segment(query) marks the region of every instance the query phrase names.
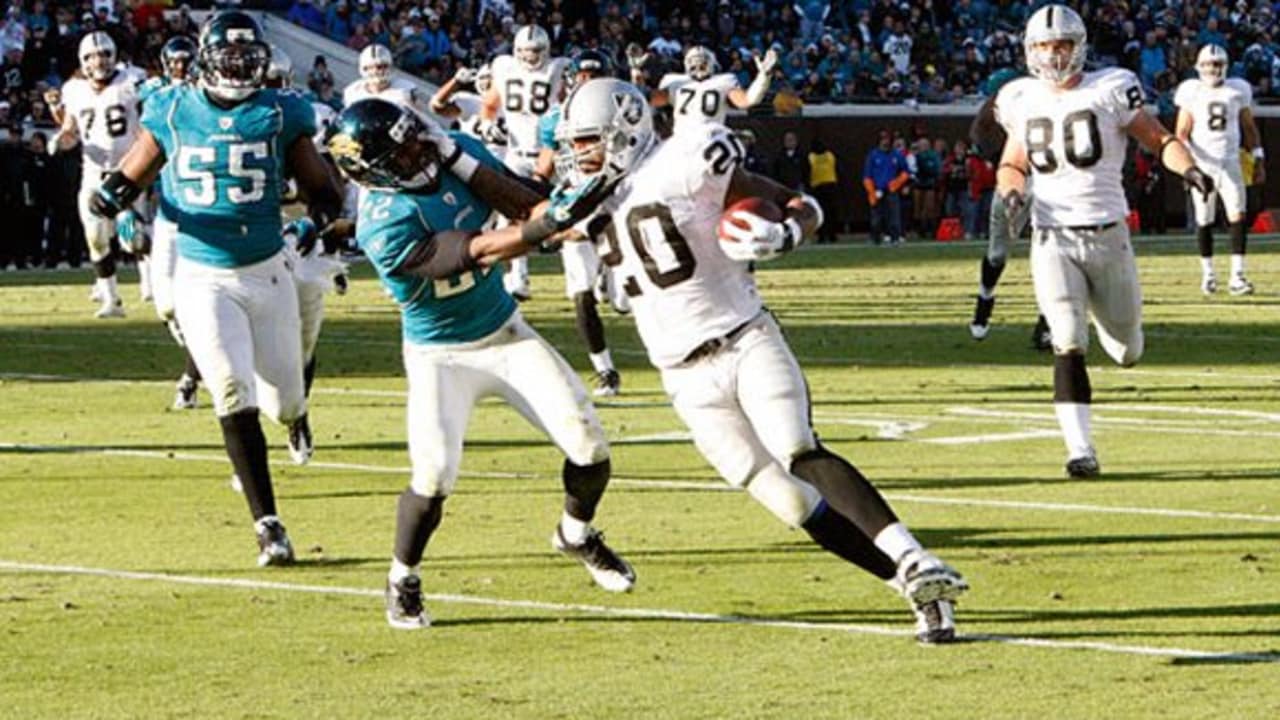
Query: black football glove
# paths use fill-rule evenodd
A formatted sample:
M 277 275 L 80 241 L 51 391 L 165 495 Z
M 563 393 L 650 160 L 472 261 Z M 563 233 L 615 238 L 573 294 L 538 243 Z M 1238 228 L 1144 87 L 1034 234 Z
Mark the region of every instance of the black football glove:
M 1203 197 L 1207 199 L 1215 190 L 1215 186 L 1213 180 L 1199 168 L 1193 164 L 1184 174 L 1183 178 L 1187 185 L 1192 188 L 1201 193 Z
M 1026 206 L 1026 199 L 1022 192 L 1015 190 L 1011 190 L 1002 197 L 1006 212 L 1006 217 L 1013 218 L 1017 216 Z

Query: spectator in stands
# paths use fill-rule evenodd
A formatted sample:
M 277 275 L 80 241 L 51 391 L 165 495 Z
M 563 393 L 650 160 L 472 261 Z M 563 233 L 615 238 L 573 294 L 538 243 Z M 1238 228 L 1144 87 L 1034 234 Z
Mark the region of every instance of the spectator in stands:
M 47 166 L 54 161 L 46 153 L 47 136 L 43 133 L 34 133 L 21 150 L 19 164 L 21 184 L 18 193 L 14 232 L 16 243 L 15 256 L 21 269 L 29 262 L 33 267 L 44 263 L 45 224 L 48 199 Z
M 757 147 L 757 140 L 755 132 L 749 129 L 744 129 L 736 133 L 745 150 L 742 165 L 743 169 L 753 173 L 768 176 L 769 172 L 764 158 L 759 153 Z
M 864 163 L 862 181 L 871 209 L 871 241 L 878 246 L 887 238 L 890 245 L 899 245 L 902 241 L 902 224 L 900 190 L 908 182 L 909 176 L 905 160 L 902 154 L 893 149 L 891 133 L 886 128 L 879 131 L 877 146 L 870 151 Z
M 789 130 L 784 133 L 782 150 L 774 161 L 772 178 L 793 191 L 803 192 L 810 177 L 810 170 L 807 156 L 800 151 L 798 137 L 794 131 Z
M 353 32 L 350 16 L 350 11 L 347 0 L 335 0 L 328 5 L 325 15 L 325 34 L 331 39 L 341 44 L 345 44 Z
M 318 34 L 326 34 L 327 30 L 326 16 L 309 0 L 296 0 L 286 16 L 289 21 Z
M 313 62 L 313 66 L 307 77 L 307 87 L 314 94 L 319 95 L 321 86 L 327 83 L 331 88 L 335 85 L 335 80 L 334 76 L 327 66 L 327 61 L 323 55 L 316 55 Z
M 825 144 L 821 137 L 812 140 L 808 161 L 810 168 L 810 174 L 808 183 L 809 191 L 818 201 L 823 211 L 824 222 L 819 231 L 817 242 L 820 244 L 835 243 L 837 239 L 838 218 L 839 210 L 838 204 L 837 159 L 835 155 Z
M 1139 74 L 1144 85 L 1148 87 L 1154 87 L 1156 76 L 1167 69 L 1167 59 L 1164 48 L 1157 44 L 1157 37 L 1155 31 L 1148 31 L 1144 37 L 1144 46 L 1140 53 L 1139 64 Z
M 946 153 L 942 168 L 942 176 L 945 192 L 943 213 L 945 217 L 955 217 L 963 220 L 969 216 L 970 211 L 968 167 L 966 163 L 968 152 L 968 143 L 963 140 L 957 140 L 949 153 L 947 153 L 945 140 L 939 139 L 935 142 L 935 148 L 940 154 Z
M 969 179 L 970 212 L 965 222 L 966 238 L 986 238 L 991 204 L 996 182 L 995 166 L 991 161 L 976 152 L 970 152 L 966 161 Z
M 942 169 L 942 157 L 932 146 L 928 138 L 922 137 L 916 141 L 914 149 L 916 168 L 916 176 L 913 185 L 913 223 L 921 238 L 930 238 L 934 236 L 938 222 L 940 205 L 938 187 Z
M 439 15 L 432 11 L 427 11 L 425 19 L 425 27 L 421 32 L 425 45 L 426 58 L 428 63 L 437 63 L 448 55 L 452 48 L 448 33 L 441 26 L 441 21 Z

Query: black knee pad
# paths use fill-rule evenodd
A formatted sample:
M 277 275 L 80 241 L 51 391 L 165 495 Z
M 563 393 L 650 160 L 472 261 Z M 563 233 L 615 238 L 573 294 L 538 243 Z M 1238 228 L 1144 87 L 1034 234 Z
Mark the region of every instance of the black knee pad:
M 415 566 L 419 564 L 430 536 L 439 525 L 442 519 L 444 496 L 425 497 L 417 494 L 410 488 L 406 488 L 399 497 L 397 505 L 397 518 L 394 549 L 396 559 L 408 566 Z
M 1081 353 L 1074 352 L 1054 356 L 1054 402 L 1082 403 L 1086 404 L 1091 402 L 1091 387 L 1086 367 L 1085 356 Z
M 994 290 L 1005 268 L 1005 263 L 993 264 L 988 258 L 984 256 L 981 263 L 981 283 L 982 287 L 989 291 Z
M 594 517 L 596 508 L 608 484 L 611 473 L 611 460 L 607 459 L 591 465 L 581 466 L 565 460 L 562 472 L 563 483 L 566 494 L 565 511 L 571 516 L 580 520 L 589 521 Z
M 1243 222 L 1229 223 L 1229 230 L 1232 254 L 1240 255 L 1244 255 L 1246 251 L 1246 229 Z
M 110 278 L 116 274 L 116 262 L 114 252 L 109 253 L 100 260 L 93 263 L 97 278 Z
M 1197 243 L 1200 255 L 1202 257 L 1208 258 L 1213 256 L 1213 238 L 1211 226 L 1201 226 L 1197 228 Z

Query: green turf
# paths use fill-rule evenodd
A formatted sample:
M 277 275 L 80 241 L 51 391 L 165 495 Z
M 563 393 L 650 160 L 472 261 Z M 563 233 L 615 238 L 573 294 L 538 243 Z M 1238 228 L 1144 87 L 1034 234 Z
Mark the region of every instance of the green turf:
M 1254 298 L 1201 297 L 1191 242 L 1139 241 L 1149 351 L 1137 370 L 1120 370 L 1092 350 L 1096 437 L 1105 475 L 1087 483 L 1062 478 L 1062 442 L 1054 436 L 965 443 L 976 437 L 1053 429 L 1049 357 L 1028 349 L 1034 307 L 1023 247 L 1005 274 L 990 338 L 975 344 L 966 332 L 981 250 L 974 245 L 809 249 L 760 269 L 758 281 L 808 373 L 817 429 L 828 444 L 864 469 L 923 541 L 963 571 L 974 587 L 957 612 L 960 628 L 973 641 L 939 649 L 916 646 L 906 605 L 882 585 L 816 549 L 742 494 L 727 492 L 681 432 L 628 320 L 605 315 L 625 394 L 599 406 L 614 447 L 615 478 L 597 523 L 639 571 L 637 589 L 624 597 L 597 591 L 581 568 L 552 552 L 548 541 L 561 504 L 558 453 L 509 409 L 488 403 L 473 415 L 460 483 L 423 567 L 434 627 L 418 634 L 392 631 L 382 619 L 381 598 L 397 495 L 407 480 L 397 317 L 365 267 L 358 267 L 350 295 L 330 299 L 312 413 L 318 448 L 312 467 L 289 466 L 281 428 L 268 427 L 281 508 L 302 560 L 294 569 L 257 570 L 245 503 L 227 487 L 229 471 L 205 394 L 200 412 L 167 411 L 181 355 L 126 284 L 127 321 L 93 321 L 86 273 L 0 273 L 0 563 L 0 717 L 887 718 L 1259 718 L 1280 716 L 1280 500 L 1280 371 L 1277 367 L 1280 245 L 1255 241 L 1250 258 Z M 523 311 L 585 375 L 586 363 L 552 258 L 534 258 L 536 299 Z M 15 568 L 15 563 L 144 573 L 132 578 Z M 228 584 L 236 580 L 285 583 L 289 588 Z

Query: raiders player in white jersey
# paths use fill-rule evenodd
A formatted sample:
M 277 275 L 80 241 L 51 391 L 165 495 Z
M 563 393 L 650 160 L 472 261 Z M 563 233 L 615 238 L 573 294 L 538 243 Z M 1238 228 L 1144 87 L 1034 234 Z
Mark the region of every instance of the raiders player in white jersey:
M 391 77 L 394 61 L 392 54 L 386 46 L 374 43 L 364 48 L 358 58 L 358 67 L 360 78 L 352 82 L 344 89 L 342 103 L 345 108 L 357 101 L 370 97 L 378 97 L 422 112 L 426 107 L 416 88 L 409 82 Z
M 493 122 L 485 122 L 481 115 L 483 97 L 492 85 L 492 69 L 488 63 L 477 69 L 461 68 L 431 97 L 429 105 L 431 111 L 443 119 L 455 121 L 461 131 L 482 141 L 490 152 L 500 159 L 505 157 L 508 142 L 505 120 L 501 115 Z M 474 92 L 463 90 L 468 86 L 474 87 Z
M 492 60 L 492 85 L 484 95 L 481 116 L 486 123 L 496 122 L 500 115 L 505 118 L 509 147 L 503 162 L 520 177 L 532 177 L 539 153 L 537 137 L 539 119 L 562 97 L 567 63 L 566 58 L 550 58 L 550 40 L 545 30 L 535 25 L 526 25 L 518 30 L 513 41 L 513 55 L 501 55 Z M 527 256 L 511 260 L 504 282 L 509 292 L 519 301 L 531 298 Z
M 97 318 L 124 317 L 124 311 L 117 287 L 116 261 L 110 245 L 116 230 L 114 221 L 100 218 L 89 212 L 88 203 L 104 177 L 115 169 L 137 134 L 139 126 L 139 85 L 146 79 L 137 68 L 116 66 L 116 45 L 105 32 L 92 32 L 81 40 L 78 50 L 81 75 L 68 80 L 62 91 L 63 102 L 61 127 L 48 144 L 50 155 L 59 152 L 65 143 L 72 145 L 77 138 L 82 146 L 82 173 L 78 205 L 91 260 L 97 276 L 92 298 L 101 304 L 95 314 Z
M 1231 278 L 1227 289 L 1233 295 L 1251 295 L 1255 289 L 1245 275 L 1246 231 L 1245 224 L 1246 194 L 1239 154 L 1243 134 L 1244 146 L 1257 160 L 1254 181 L 1259 184 L 1265 179 L 1264 162 L 1265 156 L 1252 112 L 1252 88 L 1246 80 L 1225 77 L 1229 62 L 1226 50 L 1217 45 L 1207 44 L 1199 51 L 1196 66 L 1199 77 L 1183 81 L 1176 90 L 1174 102 L 1177 107 L 1176 133 L 1179 139 L 1188 144 L 1196 161 L 1214 181 L 1216 192 L 1204 198 L 1192 192 L 1192 197 L 1202 269 L 1202 293 L 1213 294 L 1218 289 L 1213 264 L 1213 226 L 1215 221 L 1217 201 L 1220 197 L 1226 213 L 1231 243 Z
M 758 73 L 748 88 L 744 91 L 733 73 L 717 73 L 718 65 L 714 52 L 703 46 L 693 46 L 684 54 L 684 73 L 669 73 L 662 78 L 652 99 L 655 107 L 671 105 L 674 116 L 674 132 L 706 123 L 723 124 L 729 106 L 746 109 L 759 103 L 768 91 L 772 72 L 778 61 L 776 52 L 772 48 L 762 57 L 755 57 Z
M 564 169 L 575 184 L 586 185 L 602 178 L 614 188 L 600 207 L 608 219 L 598 225 L 608 252 L 604 260 L 616 268 L 629 294 L 641 338 L 676 410 L 691 431 L 698 449 L 732 487 L 743 488 L 787 525 L 802 528 L 822 547 L 892 583 L 916 610 L 921 642 L 944 642 L 955 639 L 951 602 L 968 587 L 960 575 L 923 549 L 875 489 L 853 466 L 821 445 L 809 421 L 810 406 L 804 377 L 774 318 L 764 308 L 747 264 L 783 255 L 820 226 L 822 214 L 816 201 L 738 167 L 745 151 L 726 127 L 709 123 L 659 143 L 652 126 L 651 111 L 642 92 L 628 82 L 598 78 L 576 88 L 564 105 L 561 129 Z M 763 197 L 785 208 L 785 220 L 775 223 L 742 211 L 736 241 L 718 241 L 717 229 L 726 206 L 749 197 Z
M 1089 431 L 1091 391 L 1085 360 L 1091 314 L 1103 349 L 1121 366 L 1133 366 L 1142 355 L 1141 290 L 1125 218 L 1128 213 L 1122 183 L 1122 170 L 1129 136 L 1154 152 L 1167 169 L 1207 196 L 1214 182 L 1196 166 L 1187 148 L 1146 111 L 1139 79 L 1129 71 L 1115 68 L 1085 73 L 1086 29 L 1079 15 L 1064 5 L 1047 5 L 1029 18 L 1024 39 L 1028 68 L 1033 77 L 1015 80 L 1002 87 L 997 102 L 1008 136 L 998 170 L 998 191 L 1012 216 L 1026 201 L 1026 179 L 1034 176 L 1035 192 L 1031 200 L 1033 232 L 1031 266 L 1038 306 L 1048 320 L 1054 348 L 1054 405 L 1068 451 L 1067 474 L 1072 477 L 1092 477 L 1101 472 Z

